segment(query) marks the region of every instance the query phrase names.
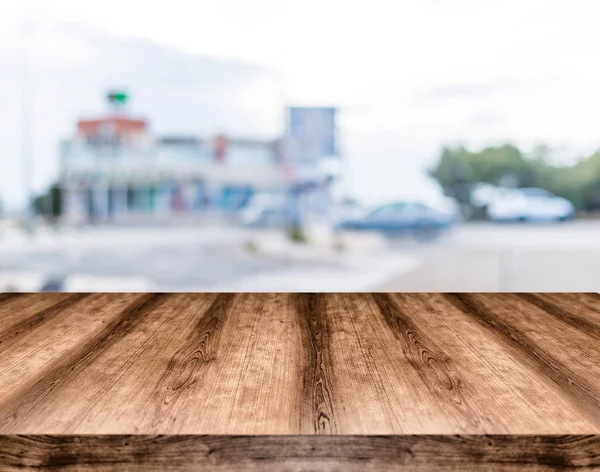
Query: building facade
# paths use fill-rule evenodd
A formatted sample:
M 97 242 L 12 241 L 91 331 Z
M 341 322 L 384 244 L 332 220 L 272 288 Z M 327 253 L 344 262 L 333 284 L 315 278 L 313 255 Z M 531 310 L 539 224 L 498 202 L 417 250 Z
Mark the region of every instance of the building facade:
M 60 157 L 61 163 L 60 183 L 63 191 L 63 215 L 66 223 L 125 221 L 141 217 L 167 217 L 180 214 L 206 214 L 229 215 L 234 214 L 244 207 L 255 192 L 265 190 L 283 191 L 286 185 L 285 172 L 281 156 L 282 147 L 279 140 L 255 140 L 218 136 L 209 138 L 186 135 L 156 136 L 151 134 L 147 121 L 114 114 L 105 118 L 78 121 L 75 136 L 61 143 Z

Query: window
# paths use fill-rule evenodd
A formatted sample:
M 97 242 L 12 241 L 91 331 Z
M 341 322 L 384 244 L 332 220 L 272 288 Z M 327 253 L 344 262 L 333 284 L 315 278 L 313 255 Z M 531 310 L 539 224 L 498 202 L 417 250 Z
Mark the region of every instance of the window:
M 521 192 L 526 195 L 532 197 L 552 197 L 553 195 L 549 192 L 546 190 L 539 188 L 523 188 L 525 189 L 520 189 Z
M 368 217 L 378 218 L 382 218 L 394 216 L 402 213 L 407 210 L 407 203 L 394 203 L 396 204 L 391 204 L 377 209 L 372 212 Z

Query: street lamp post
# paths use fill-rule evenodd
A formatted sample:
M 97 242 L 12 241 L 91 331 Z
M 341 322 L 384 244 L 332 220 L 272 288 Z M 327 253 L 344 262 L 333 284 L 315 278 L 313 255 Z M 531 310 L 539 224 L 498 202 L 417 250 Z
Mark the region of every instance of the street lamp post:
M 22 46 L 22 111 L 23 115 L 22 120 L 22 141 L 23 167 L 24 177 L 23 181 L 25 193 L 25 225 L 26 229 L 29 233 L 33 233 L 35 228 L 34 215 L 34 209 L 32 193 L 32 173 L 33 169 L 32 162 L 32 107 L 31 84 L 30 57 L 30 45 L 33 32 L 33 25 L 27 17 L 23 25 Z

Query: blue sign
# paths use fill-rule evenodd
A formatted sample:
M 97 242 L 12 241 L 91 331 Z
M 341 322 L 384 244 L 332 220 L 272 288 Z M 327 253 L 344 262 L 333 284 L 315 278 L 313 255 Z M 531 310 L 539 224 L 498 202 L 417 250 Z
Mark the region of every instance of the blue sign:
M 333 156 L 337 155 L 337 144 L 336 119 L 337 109 L 330 107 L 293 107 L 289 109 L 289 135 L 291 143 L 291 160 L 310 160 L 315 161 L 328 156 Z

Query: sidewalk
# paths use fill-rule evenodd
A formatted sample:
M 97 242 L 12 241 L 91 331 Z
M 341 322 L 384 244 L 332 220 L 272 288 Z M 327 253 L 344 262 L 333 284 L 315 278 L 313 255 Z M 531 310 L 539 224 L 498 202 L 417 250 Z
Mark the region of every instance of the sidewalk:
M 327 231 L 317 229 L 308 236 L 309 242 L 304 244 L 291 242 L 283 233 L 258 232 L 250 240 L 255 247 L 256 257 L 290 261 L 290 268 L 244 278 L 220 285 L 214 289 L 218 291 L 239 291 L 262 292 L 267 291 L 284 292 L 321 292 L 370 291 L 394 277 L 412 271 L 420 265 L 420 256 L 391 249 L 387 241 L 379 236 L 354 233 L 346 233 L 336 236 Z
M 280 231 L 250 231 L 238 228 L 166 228 L 152 230 L 135 228 L 93 228 L 57 231 L 50 229 L 41 230 L 32 237 L 16 230 L 4 234 L 0 241 L 0 290 L 37 291 L 50 282 L 56 280 L 57 291 L 124 291 L 128 292 L 163 291 L 368 291 L 401 273 L 413 270 L 419 264 L 421 256 L 408 251 L 392 250 L 386 240 L 371 235 L 347 234 L 334 238 L 331 233 L 318 228 L 310 233 L 310 242 L 306 244 L 293 243 Z M 158 275 L 163 266 L 165 271 L 177 266 L 179 274 L 168 283 L 163 283 Z
M 600 223 L 587 221 L 556 225 L 511 225 L 469 224 L 457 229 L 454 234 L 428 254 L 416 269 L 408 273 L 399 273 L 377 287 L 379 291 L 484 292 L 596 292 L 600 290 Z

